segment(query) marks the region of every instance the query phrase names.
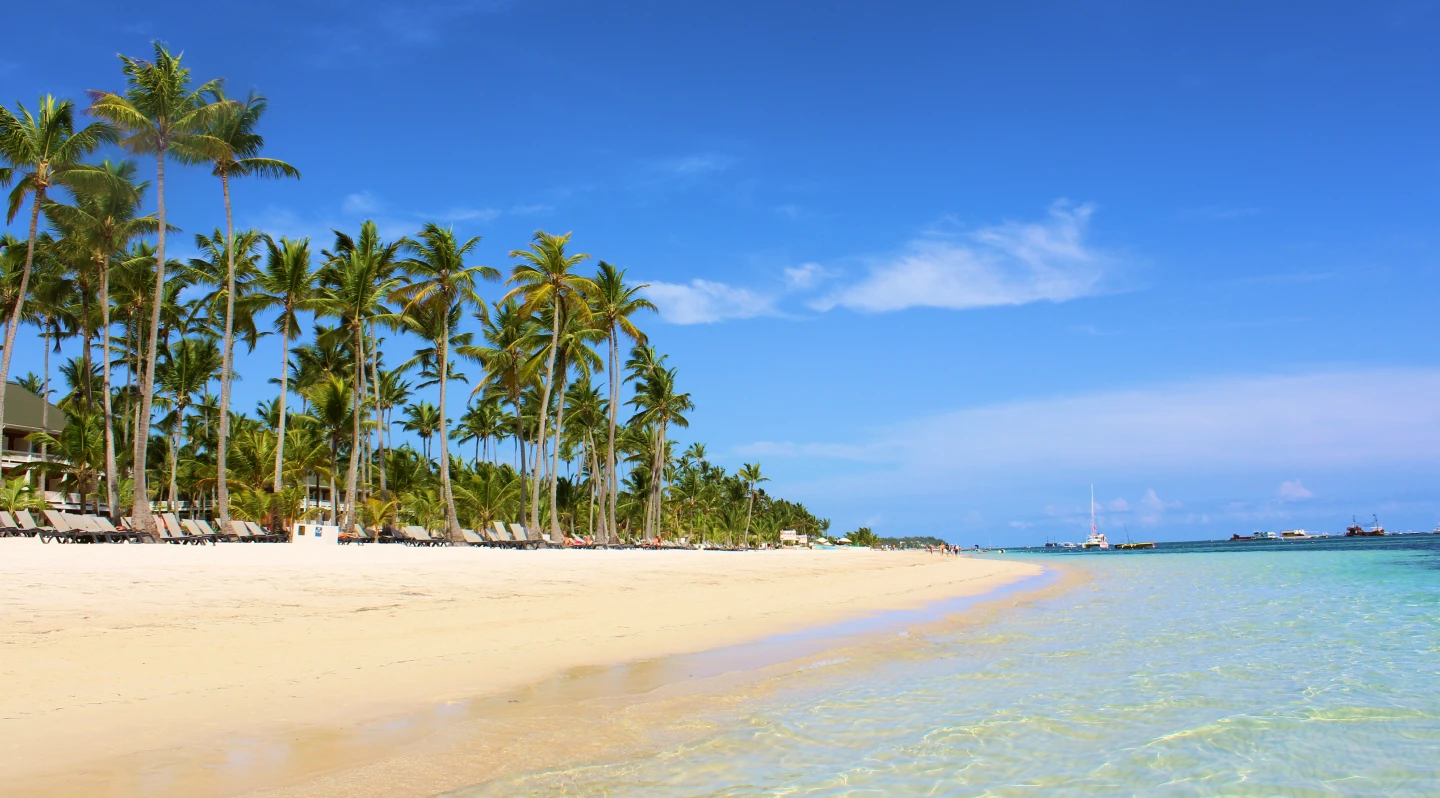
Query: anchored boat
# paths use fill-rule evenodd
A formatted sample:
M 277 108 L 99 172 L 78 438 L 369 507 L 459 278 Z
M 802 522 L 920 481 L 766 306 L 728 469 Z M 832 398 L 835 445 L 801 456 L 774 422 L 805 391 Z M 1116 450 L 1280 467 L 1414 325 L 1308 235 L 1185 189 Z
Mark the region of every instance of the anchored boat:
M 1346 537 L 1364 536 L 1383 536 L 1387 534 L 1386 530 L 1378 523 L 1378 516 L 1371 515 L 1375 522 L 1374 526 L 1369 529 L 1365 529 L 1358 524 L 1352 515 L 1352 525 L 1346 528 Z
M 1096 549 L 1105 550 L 1110 548 L 1105 535 L 1101 533 L 1098 533 L 1095 521 L 1094 511 L 1095 505 L 1093 495 L 1093 484 L 1091 487 L 1091 499 L 1090 503 L 1091 519 L 1090 533 L 1083 545 L 1082 548 L 1087 550 L 1092 549 Z

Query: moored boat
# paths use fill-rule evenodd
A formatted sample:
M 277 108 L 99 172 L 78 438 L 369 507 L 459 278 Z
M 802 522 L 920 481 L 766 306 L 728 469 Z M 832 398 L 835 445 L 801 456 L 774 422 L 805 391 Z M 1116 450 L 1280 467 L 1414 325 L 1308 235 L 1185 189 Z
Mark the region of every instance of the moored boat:
M 1361 527 L 1352 516 L 1352 525 L 1346 528 L 1346 537 L 1364 536 L 1383 536 L 1387 534 L 1386 530 L 1378 523 L 1378 517 L 1371 515 L 1375 520 L 1375 525 L 1368 529 Z

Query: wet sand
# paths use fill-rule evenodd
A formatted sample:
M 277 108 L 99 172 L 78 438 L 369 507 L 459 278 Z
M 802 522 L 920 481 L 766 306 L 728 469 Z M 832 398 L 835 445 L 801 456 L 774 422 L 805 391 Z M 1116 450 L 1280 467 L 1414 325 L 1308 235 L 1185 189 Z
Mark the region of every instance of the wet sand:
M 430 795 L 507 772 L 587 758 L 621 744 L 639 744 L 673 726 L 670 704 L 723 694 L 730 672 L 680 674 L 694 663 L 673 656 L 713 650 L 888 610 L 916 608 L 953 596 L 978 595 L 1039 572 L 1034 564 L 904 553 L 853 551 L 714 552 L 421 550 L 390 546 L 314 548 L 256 544 L 197 547 L 40 545 L 37 540 L 0 540 L 0 703 L 0 780 L 23 795 Z M 647 722 L 631 697 L 643 694 L 657 715 Z

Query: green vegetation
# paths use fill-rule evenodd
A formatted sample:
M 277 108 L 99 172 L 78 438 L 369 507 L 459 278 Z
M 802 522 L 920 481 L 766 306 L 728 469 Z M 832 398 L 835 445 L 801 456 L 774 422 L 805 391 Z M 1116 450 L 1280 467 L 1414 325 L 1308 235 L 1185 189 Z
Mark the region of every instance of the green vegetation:
M 622 268 L 601 260 L 592 274 L 568 234 L 537 231 L 526 248 L 512 250 L 509 272 L 473 262 L 478 242 L 432 222 L 400 240 L 383 241 L 373 220 L 322 244 L 233 228 L 230 183 L 241 177 L 300 178 L 295 166 L 263 155 L 264 97 L 228 98 L 219 79 L 195 85 L 180 58 L 156 43 L 152 61 L 120 56 L 124 91 L 90 91 L 90 125 L 77 126 L 75 103 L 45 96 L 36 108 L 0 109 L 0 184 L 10 185 L 9 221 L 29 203 L 28 237 L 0 236 L 0 311 L 5 327 L 0 384 L 8 377 L 18 329 L 33 325 L 46 343 L 43 374 L 26 376 L 23 384 L 59 403 L 70 419 L 62 433 L 31 438 L 57 459 L 23 467 L 118 515 L 128 510 L 141 528 L 153 528 L 150 507 L 283 524 L 304 518 L 347 524 L 420 523 L 460 540 L 460 530 L 499 520 L 607 541 L 662 538 L 742 545 L 777 542 L 781 528 L 817 535 L 829 527 L 802 505 L 767 495 L 759 463 L 732 474 L 711 463 L 698 442 L 677 455 L 674 435 L 697 409 L 679 374 L 636 323 L 652 306 Z M 166 168 L 205 166 L 221 189 L 208 197 L 225 226 L 191 235 L 199 255 L 183 263 L 167 256 L 167 240 L 181 232 L 166 220 Z M 277 336 L 282 362 L 265 367 L 277 392 L 248 412 L 231 404 L 236 346 L 252 353 L 263 336 Z M 0 505 L 38 506 L 26 475 L 8 475 Z M 115 146 L 154 165 L 154 192 L 133 160 L 87 162 L 101 148 Z M 51 352 L 59 355 L 64 391 L 53 388 Z M 394 443 L 395 424 L 421 444 Z
M 927 536 L 911 536 L 909 537 L 888 538 L 882 537 L 877 539 L 876 545 L 887 546 L 893 546 L 898 548 L 911 547 L 940 546 L 949 544 L 939 538 Z

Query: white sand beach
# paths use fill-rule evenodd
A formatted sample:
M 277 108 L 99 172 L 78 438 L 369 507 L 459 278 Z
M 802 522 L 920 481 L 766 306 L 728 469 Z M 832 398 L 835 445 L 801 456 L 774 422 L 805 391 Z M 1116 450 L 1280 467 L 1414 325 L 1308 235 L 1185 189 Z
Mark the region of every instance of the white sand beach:
M 980 594 L 1039 571 L 1036 566 L 998 560 L 868 551 L 773 551 L 734 553 L 681 551 L 525 551 L 229 544 L 213 547 L 43 545 L 32 539 L 4 539 L 0 552 L 0 779 L 27 795 L 177 795 L 243 791 L 244 779 L 203 783 L 157 771 L 154 762 L 220 761 L 236 741 L 283 737 L 293 729 L 342 729 L 449 701 L 495 695 L 572 669 L 702 651 L 888 609 L 911 608 L 948 597 Z M 324 762 L 291 767 L 291 772 L 312 775 L 327 769 Z

